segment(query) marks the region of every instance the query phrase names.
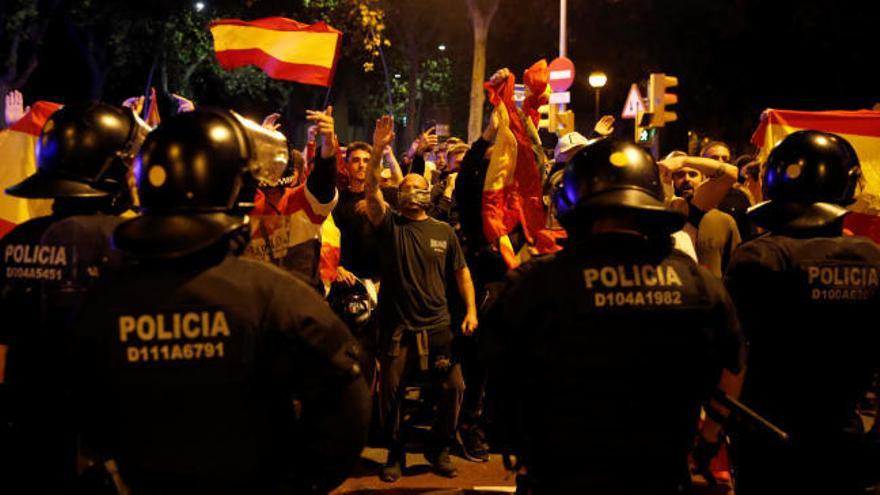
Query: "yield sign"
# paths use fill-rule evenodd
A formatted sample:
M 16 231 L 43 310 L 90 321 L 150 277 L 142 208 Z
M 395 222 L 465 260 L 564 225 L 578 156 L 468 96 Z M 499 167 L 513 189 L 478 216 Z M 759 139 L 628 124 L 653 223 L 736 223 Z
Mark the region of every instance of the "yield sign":
M 621 116 L 625 119 L 635 119 L 638 112 L 645 112 L 645 107 L 644 102 L 638 88 L 637 84 L 633 83 L 631 87 Z

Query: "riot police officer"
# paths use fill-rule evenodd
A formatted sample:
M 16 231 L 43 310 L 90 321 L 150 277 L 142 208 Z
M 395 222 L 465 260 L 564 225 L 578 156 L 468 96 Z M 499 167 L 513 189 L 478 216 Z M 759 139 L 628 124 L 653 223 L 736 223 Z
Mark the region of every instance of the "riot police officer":
M 492 363 L 489 392 L 494 396 L 508 446 L 526 471 L 531 493 L 688 493 L 690 486 L 687 457 L 697 429 L 700 406 L 718 383 L 722 370 L 740 373 L 742 344 L 733 306 L 722 284 L 685 254 L 674 249 L 670 234 L 683 226 L 684 217 L 665 206 L 657 165 L 645 151 L 630 142 L 608 138 L 585 147 L 570 160 L 554 196 L 558 217 L 572 238 L 563 251 L 534 263 L 507 287 L 490 313 L 487 350 Z
M 750 218 L 770 233 L 741 246 L 733 256 L 725 280 L 741 316 L 744 332 L 749 342 L 749 371 L 743 388 L 743 399 L 790 434 L 792 442 L 784 444 L 755 432 L 743 431 L 737 440 L 738 493 L 859 493 L 866 474 L 878 475 L 877 460 L 871 460 L 861 453 L 865 439 L 855 405 L 868 388 L 878 365 L 878 333 L 872 324 L 880 296 L 880 249 L 867 238 L 842 236 L 842 223 L 861 178 L 860 162 L 852 146 L 840 136 L 816 131 L 799 131 L 788 136 L 771 151 L 764 169 L 764 196 L 769 200 L 750 209 Z M 872 473 L 859 472 L 869 463 Z
M 122 480 L 138 493 L 327 492 L 349 473 L 365 442 L 370 410 L 367 388 L 358 365 L 359 345 L 316 292 L 294 276 L 262 262 L 238 258 L 249 233 L 248 221 L 237 199 L 246 171 L 258 179 L 286 147 L 286 141 L 229 111 L 201 109 L 167 119 L 149 135 L 134 166 L 143 216 L 121 223 L 114 232 L 114 245 L 133 258 L 115 275 L 89 293 L 73 326 L 76 387 L 83 444 L 103 461 L 117 464 Z
M 32 493 L 44 488 L 49 492 L 57 492 L 60 485 L 73 476 L 74 466 L 73 444 L 64 417 L 56 413 L 62 404 L 64 340 L 61 330 L 81 294 L 115 258 L 109 246 L 110 231 L 120 221 L 116 215 L 130 206 L 132 200 L 127 182 L 128 165 L 149 129 L 130 110 L 96 102 L 83 102 L 66 105 L 51 115 L 42 129 L 36 148 L 38 169 L 36 173 L 5 191 L 16 197 L 54 199 L 52 215 L 30 220 L 18 226 L 2 239 L 0 280 L 3 286 L 2 309 L 4 323 L 0 337 L 0 346 L 8 350 L 6 381 L 9 404 L 2 413 L 8 413 L 12 436 L 0 443 L 9 460 L 1 463 L 8 474 L 3 480 L 19 480 Z

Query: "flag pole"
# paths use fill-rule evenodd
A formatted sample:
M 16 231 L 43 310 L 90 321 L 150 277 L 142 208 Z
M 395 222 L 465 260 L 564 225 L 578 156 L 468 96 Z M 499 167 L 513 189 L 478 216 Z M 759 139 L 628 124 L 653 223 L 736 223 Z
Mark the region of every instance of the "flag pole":
M 327 91 L 326 91 L 322 107 L 321 108 L 322 110 L 327 108 L 329 101 L 332 89 L 332 82 L 331 85 L 327 87 Z
M 149 103 L 151 96 L 151 90 L 154 74 L 161 56 L 164 52 L 167 30 L 167 24 L 162 30 L 159 41 L 159 48 L 155 54 L 152 66 L 148 75 L 147 84 L 144 92 L 143 117 L 142 117 L 145 122 L 147 121 L 149 109 Z
M 146 87 L 144 93 L 144 102 L 142 110 L 143 114 L 142 119 L 146 122 L 148 118 L 148 113 L 150 109 L 151 89 L 154 73 L 157 66 L 159 54 L 157 51 L 157 53 L 152 66 L 148 75 Z
M 388 112 L 394 120 L 394 113 L 393 96 L 389 72 L 388 70 L 385 56 L 381 41 L 380 40 L 378 47 L 385 77 L 386 88 L 388 99 Z

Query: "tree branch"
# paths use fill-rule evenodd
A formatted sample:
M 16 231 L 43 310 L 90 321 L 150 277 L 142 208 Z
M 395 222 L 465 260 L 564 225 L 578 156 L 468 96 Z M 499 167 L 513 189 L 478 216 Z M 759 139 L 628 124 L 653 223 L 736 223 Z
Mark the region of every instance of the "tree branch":
M 20 46 L 21 32 L 16 32 L 12 40 L 7 57 L 6 66 L 7 70 L 3 77 L 6 81 L 13 79 L 17 70 L 18 52 L 19 44 Z
M 10 86 L 13 88 L 20 88 L 26 83 L 28 79 L 38 66 L 39 65 L 38 56 L 38 52 L 35 50 L 31 55 L 30 59 L 27 66 L 24 70 L 15 80 L 11 82 Z

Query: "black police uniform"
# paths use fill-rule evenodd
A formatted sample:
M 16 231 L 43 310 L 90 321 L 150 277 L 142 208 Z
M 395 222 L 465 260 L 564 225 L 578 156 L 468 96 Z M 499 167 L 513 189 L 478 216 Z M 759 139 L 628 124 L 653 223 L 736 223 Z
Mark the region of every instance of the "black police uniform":
M 58 412 L 67 410 L 64 399 L 69 371 L 65 365 L 67 335 L 63 332 L 68 319 L 92 281 L 116 255 L 110 250 L 109 233 L 120 219 L 111 215 L 77 216 L 54 215 L 31 220 L 17 227 L 5 237 L 0 245 L 4 252 L 2 312 L 6 321 L 0 336 L 0 343 L 9 347 L 6 371 L 8 405 L 3 408 L 12 429 L 3 446 L 5 479 L 33 493 L 42 489 L 55 493 L 72 480 L 75 467 L 70 416 Z M 77 235 L 62 235 L 71 232 L 71 226 L 100 226 L 99 230 L 76 228 Z
M 516 403 L 500 409 L 501 414 L 515 414 L 520 425 L 514 434 L 516 452 L 524 456 L 530 474 L 539 482 L 543 493 L 683 493 L 690 482 L 686 461 L 698 423 L 700 404 L 716 385 L 722 368 L 739 370 L 740 339 L 733 306 L 718 280 L 665 240 L 653 240 L 633 235 L 609 234 L 596 236 L 566 247 L 562 253 L 539 262 L 501 296 L 486 324 L 504 350 L 491 387 L 501 387 L 503 395 L 518 398 Z
M 526 467 L 534 493 L 686 493 L 691 490 L 687 458 L 697 431 L 700 406 L 717 384 L 724 367 L 736 373 L 740 370 L 742 341 L 734 308 L 720 281 L 682 252 L 675 250 L 669 232 L 681 227 L 685 219 L 664 208 L 658 173 L 651 157 L 630 143 L 613 140 L 591 144 L 574 157 L 555 196 L 561 222 L 575 236 L 562 252 L 535 261 L 522 270 L 500 296 L 485 323 L 491 368 L 489 393 L 504 426 L 508 447 Z M 641 215 L 645 232 L 586 233 L 585 225 L 603 215 Z M 574 196 L 559 200 L 558 195 L 576 192 Z
M 749 345 L 749 367 L 742 392 L 745 401 L 792 436 L 787 444 L 754 431 L 742 430 L 736 438 L 737 493 L 862 493 L 865 480 L 880 474 L 876 457 L 869 459 L 861 421 L 856 412 L 856 404 L 869 388 L 880 363 L 877 351 L 880 335 L 872 326 L 880 296 L 880 248 L 868 238 L 842 236 L 843 205 L 851 201 L 859 173 L 858 161 L 849 144 L 837 136 L 808 130 L 790 135 L 772 151 L 766 165 L 765 192 L 770 200 L 750 210 L 751 217 L 772 233 L 742 245 L 734 254 L 726 275 L 726 284 L 738 308 Z
M 114 233 L 114 245 L 132 256 L 119 272 L 103 280 L 88 296 L 74 324 L 77 415 L 85 446 L 101 460 L 115 460 L 123 481 L 140 493 L 233 493 L 255 492 L 300 493 L 329 491 L 349 473 L 365 442 L 370 410 L 368 392 L 358 366 L 359 345 L 314 290 L 293 276 L 265 263 L 237 258 L 231 246 L 239 253 L 250 230 L 245 217 L 233 212 L 245 169 L 258 174 L 262 158 L 251 153 L 287 145 L 249 135 L 260 128 L 241 125 L 240 117 L 230 112 L 202 109 L 168 119 L 148 137 L 136 166 L 143 216 L 118 225 Z
M 61 330 L 66 326 L 71 315 L 80 303 L 83 296 L 104 272 L 112 271 L 120 266 L 123 254 L 112 248 L 110 240 L 113 230 L 123 221 L 123 217 L 97 212 L 91 215 L 74 215 L 56 222 L 45 231 L 41 239 L 41 244 L 47 246 L 57 246 L 65 251 L 68 263 L 60 269 L 60 279 L 44 279 L 42 290 L 44 317 L 47 328 Z
M 125 183 L 126 162 L 137 149 L 147 129 L 130 110 L 95 102 L 69 104 L 50 116 L 41 132 L 37 145 L 38 172 L 6 190 L 8 194 L 26 198 L 54 198 L 53 215 L 25 222 L 3 239 L 3 313 L 8 319 L 0 338 L 9 348 L 7 370 L 14 437 L 3 444 L 3 451 L 12 457 L 3 467 L 9 469 L 8 483 L 32 492 L 57 493 L 73 479 L 75 468 L 75 445 L 69 416 L 58 412 L 68 410 L 65 391 L 69 374 L 65 364 L 67 338 L 63 331 L 69 317 L 82 295 L 113 255 L 109 245 L 110 233 L 118 221 L 117 217 L 99 212 L 115 212 L 126 207 L 129 197 Z
M 77 387 L 88 446 L 118 461 L 123 479 L 134 487 L 225 492 L 268 488 L 274 483 L 299 490 L 316 482 L 323 491 L 338 484 L 357 458 L 364 443 L 362 418 L 369 415 L 367 393 L 357 365 L 358 346 L 350 334 L 311 287 L 292 276 L 263 263 L 203 252 L 184 262 L 133 265 L 90 295 L 75 328 L 78 376 Z M 297 417 L 294 401 L 302 401 L 301 417 Z
M 870 387 L 873 373 L 880 365 L 880 335 L 872 326 L 880 298 L 880 248 L 868 238 L 838 236 L 802 238 L 791 232 L 786 235 L 770 235 L 745 244 L 735 253 L 726 277 L 728 287 L 740 313 L 749 343 L 749 367 L 743 391 L 744 400 L 792 436 L 791 444 L 782 444 L 757 432 L 743 431 L 737 442 L 738 490 L 745 494 L 797 492 L 796 486 L 832 489 L 834 493 L 856 493 L 859 489 L 847 485 L 865 478 L 860 472 L 859 443 L 863 430 L 856 412 L 856 403 Z

